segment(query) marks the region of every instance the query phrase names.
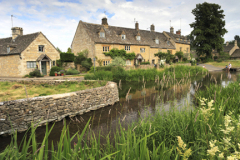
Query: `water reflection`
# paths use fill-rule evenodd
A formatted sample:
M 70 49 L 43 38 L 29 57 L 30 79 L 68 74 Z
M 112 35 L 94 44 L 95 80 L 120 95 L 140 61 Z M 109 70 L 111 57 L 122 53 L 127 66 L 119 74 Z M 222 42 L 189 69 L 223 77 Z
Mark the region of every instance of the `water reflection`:
M 70 134 L 72 135 L 77 132 L 81 133 L 82 130 L 90 117 L 91 119 L 90 126 L 93 131 L 97 134 L 101 129 L 102 134 L 107 135 L 110 130 L 112 135 L 120 122 L 125 127 L 133 122 L 137 121 L 146 115 L 150 116 L 155 114 L 157 112 L 168 111 L 174 106 L 177 110 L 181 110 L 187 105 L 189 110 L 194 110 L 193 100 L 194 102 L 194 95 L 197 90 L 203 90 L 211 84 L 219 85 L 220 84 L 224 87 L 233 81 L 236 81 L 238 78 L 238 73 L 217 72 L 213 72 L 203 77 L 201 76 L 197 76 L 192 78 L 181 80 L 179 79 L 177 83 L 173 83 L 172 85 L 165 86 L 161 86 L 159 82 L 137 82 L 131 82 L 123 83 L 123 81 L 119 90 L 120 101 L 112 106 L 105 107 L 95 111 L 92 111 L 81 116 L 77 116 L 72 118 L 67 118 L 66 122 L 69 126 Z M 59 139 L 63 125 L 63 122 L 56 122 L 49 139 L 51 141 L 56 145 Z M 4 149 L 10 142 L 11 138 L 10 136 L 5 137 L 0 135 L 0 151 Z M 36 132 L 37 136 L 37 141 L 41 142 L 44 136 L 45 132 L 45 126 L 38 128 Z M 18 143 L 20 143 L 25 133 L 18 133 Z M 130 91 L 127 97 L 126 96 L 128 92 L 130 87 L 131 87 Z

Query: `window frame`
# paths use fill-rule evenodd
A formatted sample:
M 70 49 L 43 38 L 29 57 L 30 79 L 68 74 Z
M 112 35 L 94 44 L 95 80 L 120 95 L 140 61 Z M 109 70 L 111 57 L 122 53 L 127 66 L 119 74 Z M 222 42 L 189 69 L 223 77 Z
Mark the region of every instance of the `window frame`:
M 126 60 L 126 65 L 131 65 L 131 60 Z
M 105 32 L 100 32 L 99 34 L 100 38 L 105 38 Z
M 38 52 L 44 52 L 45 48 L 44 45 L 38 45 Z
M 136 36 L 136 40 L 140 41 L 141 40 L 141 36 L 137 35 L 139 36 Z
M 111 47 L 107 46 L 103 46 L 103 52 L 109 52 L 109 48 Z
M 140 53 L 145 53 L 145 48 L 140 48 Z
M 125 40 L 126 39 L 126 35 L 124 34 L 122 34 L 121 37 L 122 40 Z
M 130 46 L 125 46 L 125 51 L 130 51 L 131 50 Z
M 159 44 L 159 39 L 155 39 L 155 43 L 158 44 Z
M 27 61 L 27 69 L 29 69 L 36 68 L 36 61 Z

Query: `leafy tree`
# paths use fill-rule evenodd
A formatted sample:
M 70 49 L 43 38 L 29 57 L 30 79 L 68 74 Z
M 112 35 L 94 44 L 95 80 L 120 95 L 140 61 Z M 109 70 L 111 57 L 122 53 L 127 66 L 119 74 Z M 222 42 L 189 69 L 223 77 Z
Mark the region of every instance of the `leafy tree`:
M 184 56 L 182 51 L 179 51 L 175 53 L 176 57 L 177 55 L 178 57 L 182 62 L 183 55 Z
M 125 66 L 126 65 L 126 61 L 125 58 L 119 57 L 115 57 L 112 61 L 108 66 Z
M 166 59 L 167 64 L 168 63 L 174 60 L 175 56 L 176 55 L 171 54 L 169 50 L 167 53 L 163 52 L 159 52 L 155 54 L 154 55 L 158 57 L 160 58 L 158 59 Z
M 70 47 L 67 49 L 67 53 L 72 53 L 72 51 Z
M 201 4 L 197 4 L 195 9 L 192 10 L 192 13 L 195 17 L 195 22 L 194 22 L 189 26 L 194 29 L 193 30 L 190 35 L 193 39 L 192 45 L 196 47 L 196 51 L 198 55 L 205 55 L 206 53 L 206 58 L 212 58 L 211 53 L 213 49 L 215 49 L 219 52 L 223 50 L 223 47 L 224 39 L 222 38 L 227 31 L 224 27 L 225 27 L 225 21 L 223 20 L 225 15 L 223 14 L 223 10 L 221 10 L 221 6 L 217 4 L 205 2 Z
M 61 48 L 56 47 L 56 48 L 60 54 L 61 53 L 63 52 L 59 49 Z
M 85 50 L 76 54 L 78 55 L 76 56 L 74 62 L 76 63 L 74 64 L 79 64 L 86 68 L 86 69 L 90 70 L 91 66 L 93 65 L 92 60 L 91 58 L 87 58 L 88 52 L 88 50 Z
M 160 52 L 156 53 L 153 55 L 159 57 L 160 60 L 161 58 L 161 60 L 166 58 L 167 57 L 167 53 L 163 52 Z

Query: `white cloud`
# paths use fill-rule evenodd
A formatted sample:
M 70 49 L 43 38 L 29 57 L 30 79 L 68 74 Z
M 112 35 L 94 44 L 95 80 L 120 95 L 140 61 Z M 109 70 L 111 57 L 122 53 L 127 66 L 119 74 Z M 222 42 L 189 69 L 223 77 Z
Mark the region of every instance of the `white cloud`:
M 144 0 L 134 0 L 130 2 L 119 0 L 82 0 L 78 2 L 51 0 L 52 1 L 44 0 L 32 0 L 28 1 L 20 0 L 17 1 L 13 0 L 2 0 L 0 3 L 0 14 L 1 18 L 0 29 L 0 38 L 10 37 L 11 33 L 11 15 L 15 15 L 14 22 L 14 26 L 24 27 L 24 34 L 27 34 L 40 31 L 43 32 L 52 43 L 64 51 L 70 46 L 78 24 L 79 20 L 87 22 L 100 24 L 105 11 L 113 17 L 108 17 L 108 21 L 109 25 L 134 28 L 134 18 L 139 22 L 140 29 L 149 29 L 151 24 L 155 24 L 155 30 L 160 32 L 165 31 L 169 31 L 170 25 L 170 19 L 175 31 L 181 28 L 183 35 L 189 34 L 192 30 L 189 25 L 194 21 L 194 17 L 191 12 L 196 6 L 196 4 L 205 2 L 202 0 L 193 1 L 191 0 L 152 0 L 148 1 Z M 240 20 L 237 19 L 240 14 L 238 6 L 240 6 L 240 1 L 228 0 L 229 1 L 221 0 L 206 0 L 210 3 L 216 3 L 220 5 L 224 11 L 226 24 L 226 28 L 229 32 L 223 37 L 227 40 L 232 40 L 235 35 L 239 35 L 240 25 Z

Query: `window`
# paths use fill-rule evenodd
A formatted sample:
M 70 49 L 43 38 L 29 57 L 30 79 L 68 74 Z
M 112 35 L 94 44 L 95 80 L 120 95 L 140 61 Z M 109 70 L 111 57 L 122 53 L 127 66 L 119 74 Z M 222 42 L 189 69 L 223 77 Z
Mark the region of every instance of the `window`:
M 53 62 L 53 66 L 55 66 L 55 64 L 56 66 L 55 61 L 51 61 Z
M 180 47 L 180 51 L 182 51 L 182 47 Z
M 104 32 L 100 32 L 100 37 L 104 38 L 105 37 L 105 33 Z
M 140 48 L 140 52 L 143 53 L 145 52 L 145 48 Z
M 121 39 L 123 40 L 126 39 L 126 35 L 121 35 Z
M 7 47 L 7 53 L 10 53 L 10 47 Z
M 188 49 L 189 49 L 188 47 L 186 52 L 188 53 Z
M 126 60 L 126 65 L 131 65 L 131 60 Z
M 103 61 L 103 65 L 106 66 L 111 63 L 109 62 L 111 61 Z
M 152 64 L 155 64 L 155 59 L 153 59 L 152 62 Z
M 36 61 L 27 61 L 27 68 L 36 68 Z
M 170 46 L 170 41 L 167 41 L 167 45 Z
M 125 50 L 127 51 L 130 51 L 130 46 L 125 46 Z
M 158 44 L 159 44 L 159 39 L 155 39 L 155 43 Z
M 39 45 L 38 48 L 39 52 L 44 52 L 44 46 L 43 45 Z
M 141 37 L 140 36 L 136 36 L 136 38 L 139 42 L 141 39 Z
M 103 46 L 103 50 L 104 52 L 108 52 L 109 50 L 109 46 Z

